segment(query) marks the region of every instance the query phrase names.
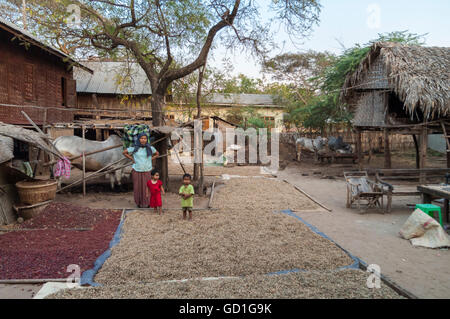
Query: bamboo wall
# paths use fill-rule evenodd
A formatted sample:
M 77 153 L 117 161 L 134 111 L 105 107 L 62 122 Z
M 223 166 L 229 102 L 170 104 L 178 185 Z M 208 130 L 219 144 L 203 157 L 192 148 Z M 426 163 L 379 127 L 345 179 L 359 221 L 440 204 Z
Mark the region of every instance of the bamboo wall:
M 334 136 L 335 137 L 342 136 L 346 143 L 352 144 L 353 148 L 356 149 L 356 133 L 352 132 L 351 128 L 347 127 L 340 127 L 334 126 L 322 132 L 304 129 L 299 133 L 282 133 L 281 141 L 286 143 L 293 144 L 296 138 L 301 137 L 315 138 L 319 136 L 326 137 Z M 377 151 L 383 151 L 384 147 L 384 139 L 383 132 L 368 132 L 366 131 L 361 133 L 362 145 L 362 152 Z M 414 142 L 411 135 L 390 134 L 389 137 L 391 151 L 400 151 L 402 152 L 414 148 Z

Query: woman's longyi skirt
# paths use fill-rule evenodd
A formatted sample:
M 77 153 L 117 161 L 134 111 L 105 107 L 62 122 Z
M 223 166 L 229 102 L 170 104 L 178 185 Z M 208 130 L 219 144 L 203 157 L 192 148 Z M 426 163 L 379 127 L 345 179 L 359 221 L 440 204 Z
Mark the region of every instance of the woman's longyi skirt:
M 148 207 L 149 205 L 150 199 L 150 195 L 147 196 L 147 181 L 151 179 L 151 173 L 149 172 L 138 172 L 133 169 L 132 172 L 133 189 L 134 193 L 134 198 L 135 202 L 138 207 Z

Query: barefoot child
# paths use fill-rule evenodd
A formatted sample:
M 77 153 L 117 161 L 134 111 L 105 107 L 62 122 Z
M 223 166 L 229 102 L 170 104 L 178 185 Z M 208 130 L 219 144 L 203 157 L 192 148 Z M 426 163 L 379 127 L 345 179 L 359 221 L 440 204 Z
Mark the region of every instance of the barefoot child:
M 151 171 L 151 178 L 147 183 L 147 190 L 150 194 L 150 203 L 149 207 L 154 208 L 155 213 L 158 211 L 160 216 L 162 213 L 162 204 L 161 193 L 165 195 L 164 189 L 162 185 L 162 183 L 159 179 L 159 172 L 155 169 Z
M 186 219 L 186 212 L 189 212 L 189 220 L 193 219 L 192 218 L 193 198 L 194 193 L 194 189 L 192 185 L 191 184 L 191 175 L 189 174 L 184 174 L 183 177 L 183 185 L 179 188 L 179 193 L 182 198 L 181 200 L 181 204 L 183 212 L 183 219 Z

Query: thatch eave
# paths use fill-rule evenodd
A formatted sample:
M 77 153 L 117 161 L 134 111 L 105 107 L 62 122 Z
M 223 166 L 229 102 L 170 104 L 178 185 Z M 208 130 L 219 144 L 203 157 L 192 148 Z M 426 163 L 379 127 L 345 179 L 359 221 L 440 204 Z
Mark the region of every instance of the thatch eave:
M 400 99 L 403 103 L 407 113 L 412 116 L 420 109 L 427 119 L 450 117 L 450 48 L 440 47 L 425 47 L 413 45 L 405 45 L 397 43 L 380 42 L 374 44 L 366 56 L 355 71 L 347 76 L 341 94 L 341 101 L 347 102 L 353 99 L 364 77 L 369 71 L 373 62 L 377 57 L 381 56 L 386 70 L 386 75 L 390 88 Z

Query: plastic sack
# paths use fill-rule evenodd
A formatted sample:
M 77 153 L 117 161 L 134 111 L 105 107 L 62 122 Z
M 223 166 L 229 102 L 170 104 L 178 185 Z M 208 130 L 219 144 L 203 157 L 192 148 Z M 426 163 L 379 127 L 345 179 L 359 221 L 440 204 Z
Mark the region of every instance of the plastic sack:
M 430 248 L 435 248 L 450 247 L 450 241 L 449 237 L 437 221 L 419 209 L 416 209 L 407 220 L 399 232 L 400 236 L 411 241 L 412 246 L 420 246 Z
M 10 160 L 14 157 L 13 153 L 14 147 L 14 142 L 12 138 L 0 135 L 0 163 L 2 163 Z

